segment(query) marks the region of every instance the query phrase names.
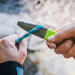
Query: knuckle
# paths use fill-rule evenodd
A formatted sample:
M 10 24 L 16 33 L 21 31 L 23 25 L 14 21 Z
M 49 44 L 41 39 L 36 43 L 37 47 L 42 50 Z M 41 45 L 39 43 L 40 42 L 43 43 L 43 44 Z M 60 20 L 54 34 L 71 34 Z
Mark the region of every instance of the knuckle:
M 75 59 L 75 56 L 72 58 Z
M 59 47 L 63 50 L 58 51 L 61 52 L 63 54 L 67 53 L 70 49 L 72 45 L 72 42 L 68 40 L 67 40 Z
M 14 48 L 14 45 L 10 43 L 10 42 L 7 37 L 6 37 L 2 39 L 1 42 L 3 44 L 7 46 L 8 43 L 9 47 Z
M 54 51 L 56 54 L 60 54 L 59 53 L 57 49 L 54 49 Z
M 7 42 L 7 38 L 6 37 L 2 39 L 1 42 L 5 44 Z
M 15 48 L 15 46 L 11 44 L 9 44 L 11 48 Z
M 63 47 L 65 51 L 68 51 L 70 47 L 70 46 L 66 44 L 67 45 L 63 45 L 65 46 Z
M 62 56 L 65 58 L 71 58 L 69 56 L 65 55 Z
M 75 54 L 73 51 L 70 51 L 69 55 L 70 53 L 70 56 L 74 56 Z
M 62 31 L 60 31 L 53 36 L 55 37 L 54 41 L 57 41 L 58 38 L 61 39 L 59 38 L 61 35 L 63 39 L 64 34 L 64 32 Z M 62 36 L 62 35 L 63 35 L 63 36 Z
M 59 37 L 62 36 L 63 37 L 64 36 L 64 31 L 61 30 L 60 32 L 58 32 L 58 34 L 57 34 Z M 63 35 L 63 36 L 62 35 Z
M 24 57 L 27 55 L 25 51 L 22 51 L 23 58 Z

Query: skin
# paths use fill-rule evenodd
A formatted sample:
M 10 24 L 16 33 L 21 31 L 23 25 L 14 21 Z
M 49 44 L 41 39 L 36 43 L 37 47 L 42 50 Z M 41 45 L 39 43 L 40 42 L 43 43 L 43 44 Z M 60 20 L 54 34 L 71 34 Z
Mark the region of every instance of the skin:
M 8 36 L 3 38 L 3 39 L 0 40 L 0 63 L 2 63 L 8 61 L 15 61 L 21 64 L 22 65 L 26 57 L 27 53 L 27 42 L 25 38 L 23 41 L 21 41 L 16 47 L 15 44 L 15 40 L 22 36 L 24 34 L 20 34 L 19 36 L 15 34 Z
M 53 47 L 55 52 L 55 53 L 60 54 L 61 54 L 66 58 L 68 58 L 73 57 L 75 60 L 75 43 L 72 42 L 74 41 L 72 41 L 68 38 L 72 38 L 75 39 L 75 23 L 72 23 L 72 24 L 62 27 L 59 29 L 58 28 L 59 31 L 54 35 L 48 38 L 48 40 L 46 42 L 47 46 L 52 49 Z M 58 46 L 55 44 L 61 42 L 65 39 L 66 39 L 66 41 L 60 45 Z

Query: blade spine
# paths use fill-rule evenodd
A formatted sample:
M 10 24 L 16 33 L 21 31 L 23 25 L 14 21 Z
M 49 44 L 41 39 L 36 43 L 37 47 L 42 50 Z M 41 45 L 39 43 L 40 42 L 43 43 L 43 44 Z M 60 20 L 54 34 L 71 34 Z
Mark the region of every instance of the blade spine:
M 38 24 L 36 24 L 25 22 L 18 21 L 17 25 L 20 23 L 27 24 L 35 26 Z

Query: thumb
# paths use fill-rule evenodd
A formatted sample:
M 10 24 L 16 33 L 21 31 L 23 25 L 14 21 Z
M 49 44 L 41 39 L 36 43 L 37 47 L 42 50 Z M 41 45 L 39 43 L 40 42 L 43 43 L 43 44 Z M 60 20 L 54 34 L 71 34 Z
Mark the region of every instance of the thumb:
M 70 30 L 65 28 L 66 29 L 63 29 L 58 32 L 54 35 L 48 38 L 48 41 L 52 43 L 57 43 L 61 42 L 65 39 L 67 39 L 73 37 L 73 33 L 75 32 L 72 32 L 71 28 Z

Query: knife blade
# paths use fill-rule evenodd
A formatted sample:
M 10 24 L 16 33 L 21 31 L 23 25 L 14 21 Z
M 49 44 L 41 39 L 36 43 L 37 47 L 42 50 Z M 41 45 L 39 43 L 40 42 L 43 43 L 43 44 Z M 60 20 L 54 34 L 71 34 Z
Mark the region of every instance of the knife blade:
M 42 28 L 37 31 L 38 32 L 33 33 L 33 34 L 42 38 L 46 40 L 49 39 L 47 38 L 53 35 L 57 33 L 53 31 L 45 28 L 43 26 Z M 28 31 L 37 26 L 37 24 L 35 24 L 24 22 L 19 21 L 17 24 L 18 26 L 27 31 Z M 61 41 L 63 42 L 57 43 L 57 46 L 63 43 L 65 40 Z M 75 42 L 75 40 L 71 38 L 68 39 L 73 40 L 71 41 Z
M 53 31 L 45 28 L 43 26 L 41 29 L 34 33 L 33 34 L 42 38 L 46 40 L 49 38 L 47 37 L 54 35 L 56 32 Z M 27 31 L 28 31 L 37 26 L 37 24 L 35 24 L 24 22 L 19 21 L 17 24 L 17 25 Z
M 25 34 L 21 37 L 15 40 L 15 45 L 16 45 L 21 42 L 21 41 L 29 36 L 43 27 L 42 25 L 39 25 L 35 27 L 30 30 Z

